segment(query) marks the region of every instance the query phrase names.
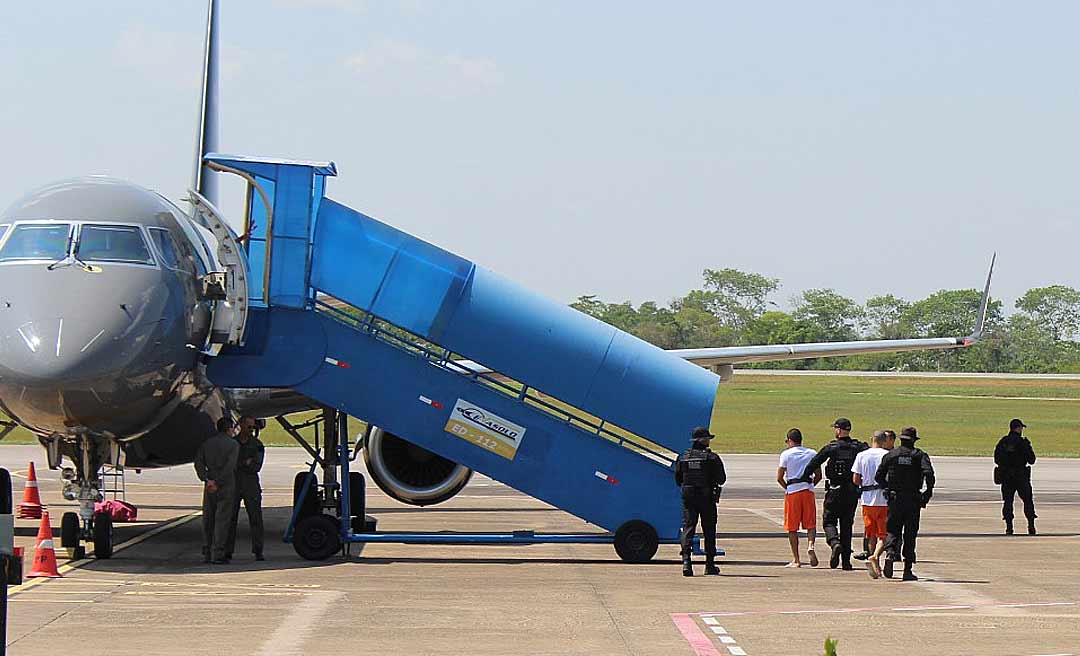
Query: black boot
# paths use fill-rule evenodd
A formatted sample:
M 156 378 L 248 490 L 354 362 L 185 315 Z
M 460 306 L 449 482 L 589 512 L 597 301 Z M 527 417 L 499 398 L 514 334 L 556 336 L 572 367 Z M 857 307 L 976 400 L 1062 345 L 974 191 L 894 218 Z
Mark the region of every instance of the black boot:
M 1005 532 L 1006 535 L 1014 535 L 1013 520 L 1011 519 L 1006 519 L 1005 521 L 1006 525 Z
M 705 564 L 704 574 L 708 576 L 715 575 L 720 575 L 720 570 L 716 565 L 714 560 L 714 556 L 707 556 L 706 565 Z
M 919 580 L 917 576 L 912 572 L 913 564 L 911 561 L 905 561 L 903 574 L 902 579 L 904 581 L 915 581 Z
M 835 569 L 840 565 L 842 550 L 840 543 L 839 542 L 831 546 L 830 563 L 829 561 L 830 568 Z
M 854 568 L 849 555 L 845 554 L 842 560 L 842 570 L 849 571 L 853 570 Z
M 1028 534 L 1033 536 L 1037 534 L 1034 519 L 1028 521 Z
M 894 561 L 891 557 L 887 556 L 884 564 L 883 573 L 885 577 L 890 579 L 893 578 L 894 565 Z
M 683 563 L 682 569 L 682 573 L 684 577 L 692 577 L 693 575 L 692 563 L 690 558 L 684 558 Z

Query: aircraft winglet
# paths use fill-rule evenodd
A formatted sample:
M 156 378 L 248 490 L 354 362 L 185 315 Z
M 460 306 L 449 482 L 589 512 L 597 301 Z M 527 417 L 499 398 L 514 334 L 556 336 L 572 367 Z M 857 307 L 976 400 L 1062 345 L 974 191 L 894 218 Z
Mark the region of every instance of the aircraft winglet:
M 976 325 L 972 334 L 964 339 L 964 346 L 972 345 L 981 339 L 984 331 L 990 298 L 990 292 L 991 282 L 996 256 L 996 251 L 992 258 L 981 301 Z

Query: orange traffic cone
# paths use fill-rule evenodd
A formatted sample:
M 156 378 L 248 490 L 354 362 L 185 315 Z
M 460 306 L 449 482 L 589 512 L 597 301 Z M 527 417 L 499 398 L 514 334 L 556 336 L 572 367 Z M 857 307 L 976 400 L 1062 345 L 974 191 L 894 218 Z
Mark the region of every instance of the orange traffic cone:
M 42 517 L 42 511 L 44 507 L 41 503 L 39 494 L 38 485 L 34 463 L 30 461 L 28 476 L 24 489 L 23 500 L 19 505 L 18 514 L 18 518 L 23 519 L 38 519 Z
M 27 576 L 28 578 L 47 577 L 53 578 L 62 576 L 58 570 L 53 543 L 52 529 L 48 513 L 44 511 L 39 528 L 31 572 Z

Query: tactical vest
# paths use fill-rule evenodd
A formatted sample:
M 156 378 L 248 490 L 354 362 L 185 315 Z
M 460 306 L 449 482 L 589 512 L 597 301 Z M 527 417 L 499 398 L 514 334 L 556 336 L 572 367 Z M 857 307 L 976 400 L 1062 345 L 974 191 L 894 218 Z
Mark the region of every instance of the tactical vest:
M 918 449 L 904 450 L 889 463 L 888 479 L 889 489 L 904 494 L 915 494 L 921 489 L 923 480 L 922 465 L 925 454 Z
M 710 483 L 707 468 L 708 452 L 694 449 L 688 449 L 682 455 L 679 461 L 678 465 L 682 474 L 682 485 L 700 488 L 704 489 L 708 487 Z
M 852 486 L 852 467 L 861 445 L 853 440 L 848 441 L 837 441 L 826 468 L 826 473 L 830 486 L 834 487 L 847 486 Z

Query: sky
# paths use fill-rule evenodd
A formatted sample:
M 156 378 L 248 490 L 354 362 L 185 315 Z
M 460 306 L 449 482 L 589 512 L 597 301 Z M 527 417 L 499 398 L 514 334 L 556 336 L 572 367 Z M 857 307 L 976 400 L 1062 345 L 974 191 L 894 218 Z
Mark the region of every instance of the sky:
M 1080 240 L 1080 91 L 1074 66 L 1080 59 L 1080 4 L 1067 2 L 680 2 L 608 1 L 222 0 L 222 151 L 336 161 L 340 176 L 329 183 L 328 196 L 450 250 L 561 302 L 589 293 L 610 301 L 667 301 L 700 285 L 702 269 L 732 267 L 781 279 L 780 305 L 807 288 L 832 288 L 859 301 L 884 292 L 916 300 L 942 288 L 981 288 L 992 251 L 999 254 L 993 289 L 1008 307 L 1030 287 L 1058 284 L 1080 287 L 1076 250 Z M 0 207 L 45 182 L 100 172 L 127 179 L 179 199 L 189 186 L 205 15 L 204 0 L 2 3 L 0 20 Z M 222 207 L 239 221 L 242 187 L 231 184 Z

